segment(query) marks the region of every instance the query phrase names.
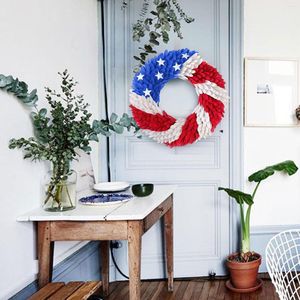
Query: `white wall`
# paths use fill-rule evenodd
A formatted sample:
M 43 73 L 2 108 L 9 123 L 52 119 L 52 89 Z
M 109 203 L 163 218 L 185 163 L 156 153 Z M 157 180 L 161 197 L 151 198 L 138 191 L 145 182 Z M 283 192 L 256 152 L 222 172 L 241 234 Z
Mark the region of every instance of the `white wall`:
M 43 106 L 45 102 L 43 89 L 44 85 L 58 87 L 58 79 L 57 72 L 67 68 L 80 83 L 78 88 L 79 92 L 84 94 L 86 99 L 91 105 L 96 119 L 98 108 L 98 41 L 97 0 L 29 0 L 25 1 L 15 0 L 0 0 L 0 73 L 16 76 L 28 83 L 31 88 L 37 88 L 40 96 L 39 105 Z M 34 230 L 33 225 L 29 223 L 17 223 L 15 220 L 17 216 L 40 205 L 41 187 L 40 183 L 45 173 L 46 167 L 43 163 L 34 163 L 23 160 L 21 151 L 8 149 L 8 140 L 13 137 L 32 136 L 32 129 L 26 109 L 12 96 L 0 91 L 1 104 L 0 115 L 0 147 L 1 151 L 0 160 L 1 173 L 0 178 L 1 186 L 0 207 L 0 231 L 1 235 L 0 252 L 0 299 L 6 299 L 34 279 L 37 271 Z M 56 264 L 77 247 L 76 243 L 59 243 L 55 252 L 55 258 Z
M 300 58 L 300 37 L 299 33 L 300 23 L 300 0 L 245 0 L 244 49 L 245 57 L 267 57 Z M 245 181 L 251 173 L 265 166 L 288 159 L 294 160 L 299 167 L 300 165 L 300 128 L 287 127 L 289 128 L 244 128 L 244 161 Z M 262 183 L 257 195 L 253 209 L 252 221 L 252 225 L 266 225 L 299 224 L 300 220 L 299 214 L 300 210 L 300 170 L 297 174 L 289 178 L 285 176 L 277 175 Z M 246 183 L 246 190 L 251 191 L 253 186 Z

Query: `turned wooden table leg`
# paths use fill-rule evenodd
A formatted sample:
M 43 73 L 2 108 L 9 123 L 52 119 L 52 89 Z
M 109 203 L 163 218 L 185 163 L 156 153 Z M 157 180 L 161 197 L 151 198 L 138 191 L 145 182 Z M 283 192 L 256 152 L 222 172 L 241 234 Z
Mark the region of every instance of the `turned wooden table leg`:
M 38 283 L 40 288 L 44 286 L 52 280 L 53 258 L 54 244 L 51 240 L 51 236 L 50 221 L 39 221 L 38 224 L 38 262 L 39 268 L 38 279 Z
M 101 262 L 102 268 L 101 272 L 102 276 L 102 284 L 104 296 L 107 296 L 109 293 L 109 241 L 100 241 L 100 246 Z
M 165 244 L 166 252 L 166 262 L 167 266 L 168 286 L 168 291 L 173 291 L 173 280 L 174 276 L 173 265 L 173 217 L 173 204 L 169 210 L 168 210 L 164 216 L 164 224 L 165 240 L 166 246 Z M 173 202 L 173 198 L 171 195 L 172 199 L 172 203 Z
M 128 221 L 128 250 L 129 272 L 129 292 L 130 300 L 140 300 L 141 298 L 140 286 L 141 266 L 141 249 L 142 227 L 142 221 Z

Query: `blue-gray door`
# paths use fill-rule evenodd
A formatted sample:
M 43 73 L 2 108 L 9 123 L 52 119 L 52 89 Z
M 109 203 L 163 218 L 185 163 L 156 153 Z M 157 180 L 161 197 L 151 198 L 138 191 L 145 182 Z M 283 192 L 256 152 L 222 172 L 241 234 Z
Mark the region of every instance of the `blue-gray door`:
M 230 251 L 229 201 L 225 194 L 217 191 L 218 186 L 229 186 L 229 114 L 227 109 L 226 116 L 217 128 L 212 136 L 195 144 L 179 148 L 170 149 L 163 145 L 159 145 L 147 138 L 139 139 L 130 135 L 118 136 L 112 140 L 113 179 L 134 182 L 152 182 L 156 184 L 175 184 L 179 186 L 174 198 L 174 241 L 175 277 L 206 276 L 211 270 L 219 274 L 224 274 L 223 262 L 224 258 Z M 173 37 L 167 46 L 163 45 L 159 51 L 186 48 L 197 50 L 208 63 L 214 65 L 228 82 L 229 75 L 229 31 L 229 9 L 227 0 L 186 0 L 180 2 L 187 13 L 195 18 L 195 22 L 189 25 L 184 24 L 182 29 L 184 37 L 183 41 Z M 122 8 L 122 0 L 107 1 L 106 11 L 107 15 L 108 69 L 110 109 L 120 114 L 128 110 L 128 96 L 135 63 L 132 58 L 138 46 L 131 38 L 131 25 L 138 15 L 142 1 L 135 0 L 129 1 L 127 8 Z M 161 107 L 172 115 L 179 117 L 189 115 L 198 101 L 193 87 L 188 83 L 178 79 L 167 84 L 161 94 Z M 164 276 L 163 267 L 163 258 L 161 250 L 161 239 L 160 224 L 156 224 L 143 238 L 142 263 L 142 278 L 158 278 Z M 116 258 L 122 270 L 127 271 L 127 250 L 125 242 L 120 250 L 115 250 Z M 118 274 L 116 279 L 122 279 Z

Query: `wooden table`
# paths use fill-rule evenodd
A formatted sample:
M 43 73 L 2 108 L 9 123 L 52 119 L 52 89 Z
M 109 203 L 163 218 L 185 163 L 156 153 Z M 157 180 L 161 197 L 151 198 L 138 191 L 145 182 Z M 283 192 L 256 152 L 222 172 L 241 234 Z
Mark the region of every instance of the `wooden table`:
M 141 245 L 142 235 L 149 229 L 163 216 L 165 240 L 166 265 L 168 280 L 168 290 L 173 291 L 173 196 L 176 186 L 157 185 L 151 195 L 147 197 L 139 198 L 135 197 L 131 200 L 125 203 L 114 205 L 92 207 L 78 204 L 75 210 L 63 212 L 47 212 L 41 209 L 37 209 L 19 217 L 17 221 L 32 221 L 37 222 L 38 228 L 38 239 L 37 237 L 39 266 L 38 281 L 41 288 L 51 281 L 52 277 L 54 241 L 75 241 L 94 240 L 101 241 L 100 245 L 100 249 L 102 260 L 102 281 L 104 293 L 109 294 L 109 240 L 128 240 L 129 282 L 129 294 L 131 300 L 140 300 L 141 251 Z

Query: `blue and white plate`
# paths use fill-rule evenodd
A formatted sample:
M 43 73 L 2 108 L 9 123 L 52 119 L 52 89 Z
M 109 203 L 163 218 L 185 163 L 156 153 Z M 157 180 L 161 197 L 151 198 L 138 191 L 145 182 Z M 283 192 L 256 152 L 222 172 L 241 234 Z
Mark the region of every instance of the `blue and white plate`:
M 79 199 L 79 202 L 84 205 L 107 205 L 116 204 L 129 201 L 133 196 L 129 194 L 97 194 L 89 196 Z

